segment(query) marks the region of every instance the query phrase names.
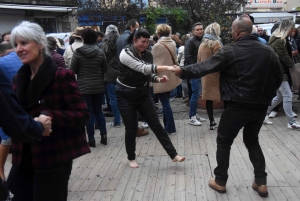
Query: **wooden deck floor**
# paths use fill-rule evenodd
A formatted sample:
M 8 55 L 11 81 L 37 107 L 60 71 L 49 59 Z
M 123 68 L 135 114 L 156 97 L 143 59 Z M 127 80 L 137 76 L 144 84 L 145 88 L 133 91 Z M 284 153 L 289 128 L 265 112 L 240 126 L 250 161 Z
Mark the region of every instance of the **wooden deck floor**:
M 248 157 L 248 153 L 243 143 L 242 135 L 238 135 L 232 147 L 231 153 L 229 175 L 226 194 L 219 194 L 207 187 L 208 181 L 213 175 L 213 170 L 216 166 L 216 139 L 217 131 L 208 131 L 208 122 L 203 122 L 202 126 L 195 127 L 188 124 L 188 108 L 178 100 L 172 103 L 175 119 L 177 134 L 169 136 L 178 152 L 186 157 L 186 161 L 182 163 L 173 163 L 164 150 L 151 130 L 148 136 L 137 138 L 136 153 L 140 169 L 131 169 L 128 165 L 124 142 L 124 125 L 120 128 L 111 128 L 107 125 L 109 136 L 107 146 L 100 145 L 99 131 L 96 131 L 97 148 L 92 148 L 92 152 L 75 160 L 69 184 L 69 192 L 68 201 L 80 201 L 100 200 L 107 201 L 134 200 L 143 201 L 153 200 L 166 201 L 170 200 L 229 201 L 257 201 L 261 200 L 276 201 L 291 200 L 300 201 L 300 195 L 300 131 L 287 130 L 286 125 L 286 119 L 284 113 L 280 112 L 278 117 L 273 119 L 274 125 L 263 126 L 260 133 L 260 143 L 266 159 L 268 177 L 269 197 L 262 199 L 251 187 L 253 180 L 253 167 Z M 300 111 L 299 105 L 297 101 L 293 106 Z M 220 114 L 216 114 L 216 121 L 219 122 Z M 6 170 L 11 166 L 8 161 Z

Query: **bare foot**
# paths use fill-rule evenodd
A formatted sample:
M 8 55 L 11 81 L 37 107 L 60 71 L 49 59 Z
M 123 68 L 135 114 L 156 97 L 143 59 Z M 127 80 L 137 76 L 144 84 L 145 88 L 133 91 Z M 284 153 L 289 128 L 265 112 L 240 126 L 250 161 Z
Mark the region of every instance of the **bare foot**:
M 175 162 L 183 162 L 185 159 L 185 157 L 182 157 L 178 155 L 176 156 L 175 157 L 172 161 Z
M 134 160 L 130 160 L 129 163 L 130 167 L 133 168 L 139 168 L 139 167 L 136 161 Z

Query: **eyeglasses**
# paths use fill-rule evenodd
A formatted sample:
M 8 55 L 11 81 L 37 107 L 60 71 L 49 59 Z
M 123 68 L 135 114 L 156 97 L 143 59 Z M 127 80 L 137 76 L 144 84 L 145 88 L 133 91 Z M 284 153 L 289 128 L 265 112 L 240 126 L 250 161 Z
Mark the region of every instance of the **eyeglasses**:
M 264 30 L 257 30 L 258 32 L 262 32 Z

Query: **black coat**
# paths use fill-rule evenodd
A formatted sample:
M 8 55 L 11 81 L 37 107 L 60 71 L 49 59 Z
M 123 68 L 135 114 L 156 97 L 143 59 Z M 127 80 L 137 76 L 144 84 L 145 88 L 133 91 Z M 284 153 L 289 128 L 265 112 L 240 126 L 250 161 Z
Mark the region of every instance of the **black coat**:
M 282 81 L 282 75 L 280 62 L 276 53 L 270 47 L 259 42 L 255 36 L 248 35 L 239 39 L 234 43 L 223 47 L 214 55 L 205 61 L 200 63 L 195 64 L 182 67 L 183 72 L 182 73 L 181 78 L 186 79 L 198 78 L 211 73 L 220 71 L 220 87 L 221 99 L 224 101 L 229 101 L 252 104 L 257 104 L 270 105 L 270 104 L 275 92 L 279 87 Z

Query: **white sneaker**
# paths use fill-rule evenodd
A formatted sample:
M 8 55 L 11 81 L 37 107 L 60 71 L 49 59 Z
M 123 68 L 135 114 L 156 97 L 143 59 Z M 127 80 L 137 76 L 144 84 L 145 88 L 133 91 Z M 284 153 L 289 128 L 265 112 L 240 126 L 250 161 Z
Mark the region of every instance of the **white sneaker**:
M 169 102 L 173 102 L 175 100 L 173 98 L 169 98 Z
M 142 122 L 142 127 L 145 128 L 149 128 L 149 126 L 146 122 Z
M 192 116 L 189 120 L 189 124 L 192 125 L 197 126 L 201 126 L 201 122 L 197 120 L 196 114 L 195 116 Z
M 293 111 L 292 110 L 292 114 L 294 118 L 297 118 L 297 114 Z
M 271 111 L 271 113 L 269 115 L 270 118 L 275 118 L 277 116 L 277 112 L 275 111 Z
M 289 122 L 287 125 L 287 128 L 292 129 L 300 130 L 300 126 L 299 122 L 296 121 L 291 124 Z
M 196 117 L 198 121 L 202 122 L 206 121 L 206 119 L 201 117 L 199 116 L 201 115 L 196 114 Z
M 264 121 L 263 122 L 264 124 L 271 125 L 274 123 L 270 121 L 269 122 L 268 116 L 266 116 Z

